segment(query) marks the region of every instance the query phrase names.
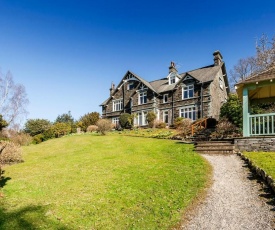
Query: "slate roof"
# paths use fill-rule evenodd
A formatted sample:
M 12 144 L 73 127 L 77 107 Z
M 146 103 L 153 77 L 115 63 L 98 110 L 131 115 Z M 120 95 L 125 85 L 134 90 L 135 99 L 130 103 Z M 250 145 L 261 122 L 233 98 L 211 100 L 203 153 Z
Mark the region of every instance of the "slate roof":
M 188 74 L 196 79 L 201 82 L 205 82 L 212 81 L 220 69 L 221 67 L 219 66 L 211 65 L 209 66 L 208 66 L 193 70 L 183 73 L 182 73 L 179 75 L 181 79 Z M 167 78 L 163 78 L 163 79 L 158 80 L 150 82 L 150 83 L 153 87 L 157 93 L 160 93 L 169 91 L 174 89 L 177 84 L 177 83 L 169 85 L 168 83 L 168 79 Z
M 131 73 L 145 85 L 153 91 L 159 94 L 165 92 L 173 90 L 178 83 L 181 82 L 181 79 L 188 74 L 196 79 L 200 82 L 206 82 L 213 81 L 216 75 L 220 69 L 221 65 L 217 66 L 213 65 L 203 67 L 183 73 L 179 74 L 178 76 L 180 79 L 180 81 L 174 84 L 169 85 L 167 77 L 157 80 L 149 82 L 130 71 L 128 71 L 125 75 L 122 80 L 123 80 L 125 76 L 129 73 Z M 101 106 L 107 104 L 111 97 L 110 97 L 102 103 Z M 117 89 L 122 83 L 122 81 L 119 83 Z

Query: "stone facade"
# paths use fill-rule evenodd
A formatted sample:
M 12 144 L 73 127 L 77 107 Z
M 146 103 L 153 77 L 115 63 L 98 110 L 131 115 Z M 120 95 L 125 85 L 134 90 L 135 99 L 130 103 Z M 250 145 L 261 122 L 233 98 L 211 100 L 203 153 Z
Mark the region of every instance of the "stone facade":
M 135 125 L 139 126 L 143 126 L 147 125 L 146 120 L 146 115 L 149 111 L 153 111 L 157 114 L 157 119 L 164 122 L 168 125 L 172 125 L 175 118 L 180 117 L 187 117 L 193 120 L 208 117 L 219 118 L 219 113 L 221 105 L 226 101 L 229 92 L 227 76 L 226 75 L 225 65 L 222 59 L 220 52 L 216 51 L 214 54 L 214 64 L 179 74 L 173 62 L 169 68 L 168 75 L 164 78 L 152 82 L 148 82 L 129 71 L 126 73 L 117 87 L 112 84 L 110 91 L 110 96 L 106 101 L 101 104 L 102 108 L 102 117 L 112 119 L 114 123 L 118 123 L 118 118 L 121 113 L 126 113 L 135 114 Z

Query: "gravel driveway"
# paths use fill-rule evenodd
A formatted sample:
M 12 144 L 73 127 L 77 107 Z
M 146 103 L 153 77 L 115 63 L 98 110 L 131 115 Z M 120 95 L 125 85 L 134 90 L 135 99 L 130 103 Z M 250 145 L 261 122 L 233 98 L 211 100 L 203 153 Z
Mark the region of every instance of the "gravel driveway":
M 203 156 L 210 162 L 213 168 L 213 183 L 209 190 L 205 200 L 201 202 L 193 213 L 187 214 L 185 225 L 181 227 L 181 229 L 200 230 L 204 229 L 211 230 L 232 229 L 236 230 L 240 229 L 259 230 L 275 230 L 275 222 L 274 218 L 275 214 L 275 210 L 273 202 L 271 202 L 274 195 L 269 194 L 257 180 L 252 178 L 252 175 L 249 170 L 245 167 L 245 163 L 236 155 L 208 155 L 204 154 Z

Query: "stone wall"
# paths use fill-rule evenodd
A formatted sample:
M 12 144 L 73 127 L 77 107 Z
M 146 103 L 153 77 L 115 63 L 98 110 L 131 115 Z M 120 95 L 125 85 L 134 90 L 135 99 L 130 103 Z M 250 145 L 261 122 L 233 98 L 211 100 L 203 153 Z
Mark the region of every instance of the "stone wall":
M 210 110 L 209 114 L 214 118 L 218 120 L 219 120 L 220 110 L 220 109 L 223 104 L 227 99 L 227 91 L 225 85 L 223 74 L 221 68 L 211 84 L 210 90 L 211 100 L 211 104 L 209 110 Z
M 240 151 L 251 151 L 249 152 L 256 151 L 263 151 L 268 152 L 275 151 L 275 137 L 250 137 L 246 138 L 238 138 L 234 139 L 234 141 L 235 149 L 236 149 Z

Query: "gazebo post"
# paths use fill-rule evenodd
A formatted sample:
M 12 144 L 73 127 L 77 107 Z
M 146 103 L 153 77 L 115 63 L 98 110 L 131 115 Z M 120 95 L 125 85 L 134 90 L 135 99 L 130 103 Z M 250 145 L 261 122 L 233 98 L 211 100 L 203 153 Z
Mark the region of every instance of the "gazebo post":
M 249 129 L 249 100 L 248 89 L 249 88 L 245 87 L 243 89 L 243 137 L 248 137 L 250 136 Z

